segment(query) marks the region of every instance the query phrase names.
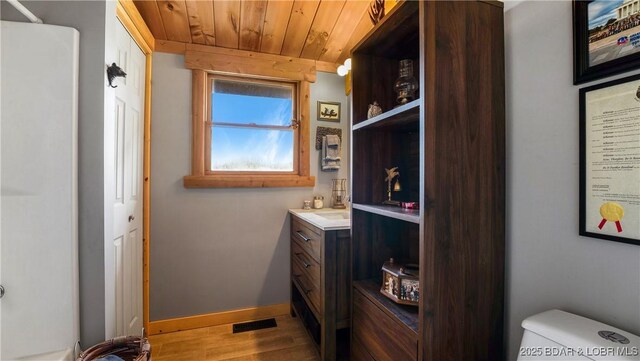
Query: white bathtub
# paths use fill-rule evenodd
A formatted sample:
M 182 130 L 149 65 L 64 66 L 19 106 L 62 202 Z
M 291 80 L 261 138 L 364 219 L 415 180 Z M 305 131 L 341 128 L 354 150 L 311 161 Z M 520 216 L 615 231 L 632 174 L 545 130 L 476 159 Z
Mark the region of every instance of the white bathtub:
M 77 30 L 66 27 L 16 22 L 0 21 L 0 88 L 1 162 L 0 196 L 1 282 L 7 291 L 1 302 L 0 341 L 0 360 L 73 360 L 73 347 L 79 339 L 77 171 L 77 113 L 79 34 Z M 37 169 L 44 176 L 34 176 Z

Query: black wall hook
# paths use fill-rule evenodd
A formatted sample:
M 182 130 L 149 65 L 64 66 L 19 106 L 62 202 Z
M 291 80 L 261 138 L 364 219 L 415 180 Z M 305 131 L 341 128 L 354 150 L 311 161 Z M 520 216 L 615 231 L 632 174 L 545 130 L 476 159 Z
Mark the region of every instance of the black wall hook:
M 127 74 L 114 62 L 112 65 L 107 67 L 107 75 L 109 84 L 112 88 L 116 88 L 117 86 L 112 85 L 112 81 L 117 77 L 126 77 Z

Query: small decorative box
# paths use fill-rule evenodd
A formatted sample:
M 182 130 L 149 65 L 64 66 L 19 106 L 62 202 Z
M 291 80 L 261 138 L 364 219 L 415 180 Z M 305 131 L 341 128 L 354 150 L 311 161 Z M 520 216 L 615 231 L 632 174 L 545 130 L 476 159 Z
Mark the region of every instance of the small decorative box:
M 401 207 L 405 209 L 419 209 L 419 206 L 418 202 L 401 202 Z
M 393 258 L 383 264 L 382 271 L 382 276 L 383 282 L 380 292 L 395 302 L 401 304 L 418 306 L 420 288 L 419 283 L 419 269 L 417 265 L 413 264 L 408 264 L 404 265 L 394 262 Z

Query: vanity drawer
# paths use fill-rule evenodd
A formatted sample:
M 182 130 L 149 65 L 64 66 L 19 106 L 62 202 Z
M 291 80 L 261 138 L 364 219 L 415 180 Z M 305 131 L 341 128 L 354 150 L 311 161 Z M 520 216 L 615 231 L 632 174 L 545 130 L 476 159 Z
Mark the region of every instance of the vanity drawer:
M 312 258 L 309 255 L 302 247 L 295 242 L 292 242 L 291 246 L 292 248 L 292 252 L 291 256 L 292 260 L 292 264 L 297 263 L 299 267 L 303 269 L 304 272 L 310 280 L 313 285 L 318 289 L 320 289 L 321 282 L 321 275 L 320 264 Z
M 323 232 L 307 225 L 294 217 L 291 224 L 291 238 L 296 242 L 312 257 L 317 261 L 321 263 L 321 246 L 323 238 Z
M 366 354 L 359 350 L 362 355 L 369 355 L 374 359 L 378 361 L 402 361 L 417 360 L 417 335 L 401 325 L 390 317 L 373 303 L 357 289 L 353 289 L 353 320 L 352 324 L 353 328 L 353 338 L 359 341 L 358 347 L 364 348 L 368 353 Z M 367 356 L 359 356 L 359 359 L 367 359 Z
M 302 266 L 297 263 L 299 262 L 292 262 L 292 277 L 293 281 L 299 289 L 302 295 L 306 297 L 310 301 L 311 305 L 308 305 L 317 312 L 318 312 L 318 316 L 322 315 L 323 311 L 320 306 L 321 305 L 320 298 L 320 289 L 312 282 Z

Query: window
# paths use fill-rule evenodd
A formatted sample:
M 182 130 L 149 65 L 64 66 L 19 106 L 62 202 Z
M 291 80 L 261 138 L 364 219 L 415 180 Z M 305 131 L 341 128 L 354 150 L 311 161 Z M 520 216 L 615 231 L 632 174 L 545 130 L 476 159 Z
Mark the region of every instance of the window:
M 250 80 L 209 75 L 211 93 L 208 112 L 211 116 L 211 121 L 207 122 L 205 130 L 206 172 L 212 174 L 230 172 L 257 172 L 291 174 L 297 174 L 298 167 L 295 161 L 295 156 L 298 145 L 297 109 L 297 93 L 295 83 Z
M 304 81 L 270 80 L 212 74 L 193 69 L 193 95 L 192 174 L 184 177 L 184 186 L 188 188 L 234 187 L 313 187 L 316 179 L 309 174 L 309 83 Z

